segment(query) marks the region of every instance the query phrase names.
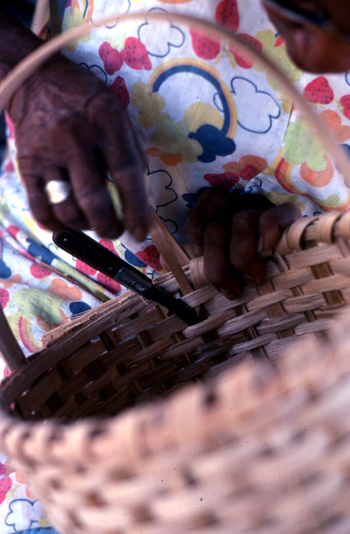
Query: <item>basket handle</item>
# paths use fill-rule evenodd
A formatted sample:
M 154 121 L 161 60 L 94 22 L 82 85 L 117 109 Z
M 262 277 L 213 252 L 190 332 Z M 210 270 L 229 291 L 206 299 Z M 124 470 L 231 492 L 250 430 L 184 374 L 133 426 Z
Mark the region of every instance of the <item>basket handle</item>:
M 17 65 L 8 75 L 0 85 L 0 112 L 4 108 L 17 89 L 47 60 L 56 52 L 60 51 L 66 44 L 73 40 L 95 31 L 102 26 L 131 21 L 148 20 L 153 21 L 168 22 L 170 18 L 173 23 L 192 25 L 202 30 L 207 34 L 220 40 L 224 40 L 234 46 L 239 47 L 259 61 L 264 68 L 268 70 L 282 91 L 291 97 L 295 106 L 302 112 L 322 144 L 326 152 L 331 155 L 340 171 L 344 175 L 346 184 L 350 186 L 350 163 L 344 151 L 338 145 L 334 137 L 319 116 L 314 113 L 310 105 L 305 101 L 296 88 L 282 71 L 266 56 L 260 51 L 250 45 L 237 35 L 233 35 L 228 29 L 215 23 L 204 20 L 191 16 L 165 12 L 156 12 L 139 12 L 108 16 L 94 22 L 94 24 L 84 23 L 65 32 L 55 37 L 34 51 Z

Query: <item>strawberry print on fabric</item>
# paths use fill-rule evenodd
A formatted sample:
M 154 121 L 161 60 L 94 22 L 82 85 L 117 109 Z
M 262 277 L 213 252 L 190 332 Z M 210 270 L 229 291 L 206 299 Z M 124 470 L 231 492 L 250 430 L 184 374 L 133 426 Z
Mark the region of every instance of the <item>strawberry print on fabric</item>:
M 217 22 L 226 26 L 233 32 L 236 32 L 239 26 L 239 17 L 238 4 L 237 0 L 222 0 L 218 5 L 216 10 L 215 17 Z
M 215 39 L 208 34 L 204 34 L 194 28 L 191 28 L 190 31 L 192 42 L 193 49 L 197 56 L 202 59 L 211 60 L 215 59 L 219 54 L 221 49 L 221 45 L 219 40 Z
M 88 276 L 92 276 L 97 273 L 96 269 L 95 269 L 84 262 L 78 259 L 76 262 L 76 268 L 82 273 Z
M 343 110 L 342 111 L 345 117 L 350 120 L 350 94 L 349 94 L 342 96 L 340 99 L 340 103 L 343 108 Z
M 0 305 L 3 310 L 5 309 L 8 303 L 10 298 L 10 294 L 8 290 L 4 288 L 0 288 Z
M 330 104 L 334 98 L 334 93 L 332 89 L 329 84 L 328 80 L 323 76 L 319 76 L 308 84 L 305 89 L 303 94 L 305 99 L 309 102 L 321 104 L 326 105 Z
M 136 253 L 137 258 L 138 258 L 144 263 L 148 265 L 154 269 L 154 270 L 159 272 L 162 271 L 162 266 L 160 263 L 160 255 L 155 245 L 151 245 L 142 251 Z
M 121 52 L 112 46 L 109 42 L 105 41 L 100 45 L 99 50 L 99 55 L 103 62 L 104 69 L 108 75 L 112 75 L 116 72 L 119 71 L 123 64 L 123 58 Z
M 239 176 L 233 173 L 227 172 L 228 173 L 214 174 L 206 174 L 203 178 L 213 187 L 218 189 L 227 190 L 231 190 L 239 181 Z
M 116 249 L 113 241 L 104 238 L 99 240 L 99 244 L 103 246 L 118 256 L 120 256 L 119 255 Z
M 246 181 L 250 181 L 265 169 L 268 165 L 266 160 L 257 156 L 252 155 L 248 155 L 240 158 L 238 162 L 229 162 L 223 165 L 223 169 L 228 173 L 232 173 L 238 175 L 241 180 Z
M 6 497 L 12 486 L 12 479 L 9 477 L 11 476 L 7 476 L 1 479 L 0 480 L 0 504 L 1 504 L 5 501 Z
M 121 285 L 117 282 L 104 274 L 99 272 L 97 276 L 97 280 L 101 285 L 105 287 L 115 295 L 121 292 Z
M 147 265 L 143 261 L 130 251 L 130 250 L 127 249 L 126 248 L 124 257 L 127 262 L 136 267 L 143 269 Z
M 30 268 L 30 271 L 32 275 L 36 278 L 40 279 L 45 278 L 51 275 L 52 271 L 36 263 L 33 263 Z
M 252 54 L 247 51 L 243 50 L 239 45 L 230 45 L 229 48 L 230 53 L 233 55 L 236 62 L 238 66 L 245 69 L 249 69 L 253 67 L 255 63 L 256 59 Z M 247 43 L 252 47 L 259 51 L 261 51 L 263 47 L 262 43 L 257 39 L 247 34 L 237 34 L 243 41 Z
M 126 86 L 125 79 L 120 76 L 117 76 L 113 83 L 109 86 L 109 88 L 121 101 L 125 109 L 129 106 L 131 99 L 130 100 L 130 95 Z
M 121 52 L 122 58 L 129 67 L 136 70 L 151 70 L 152 64 L 149 58 L 145 45 L 138 39 L 134 37 L 128 37 L 125 41 L 123 50 Z

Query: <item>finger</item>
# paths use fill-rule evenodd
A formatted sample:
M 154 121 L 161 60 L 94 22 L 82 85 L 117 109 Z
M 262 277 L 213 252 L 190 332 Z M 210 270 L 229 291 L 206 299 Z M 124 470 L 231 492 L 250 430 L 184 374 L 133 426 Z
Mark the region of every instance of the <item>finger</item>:
M 37 222 L 49 230 L 57 231 L 62 230 L 63 226 L 56 218 L 49 203 L 45 190 L 45 180 L 40 176 L 35 174 L 28 169 L 23 172 L 21 170 L 21 175 L 26 187 L 29 205 L 32 213 Z
M 232 229 L 230 245 L 230 260 L 233 267 L 244 275 L 249 285 L 260 284 L 266 275 L 266 264 L 257 256 L 258 232 L 259 217 L 260 212 L 253 210 L 243 210 L 235 214 L 232 218 Z
M 255 210 L 260 211 L 265 211 L 269 209 L 274 207 L 274 204 L 270 201 L 264 195 L 260 194 L 242 194 L 236 196 L 236 200 L 235 203 L 237 207 L 236 211 L 239 211 L 247 209 Z
M 61 222 L 65 226 L 77 229 L 85 229 L 89 228 L 89 223 L 76 202 L 72 189 L 71 193 L 66 200 L 57 204 L 51 204 L 52 211 L 57 220 Z M 70 184 L 68 172 L 64 169 L 52 166 L 44 169 L 44 174 L 46 183 L 54 180 L 63 181 Z
M 223 192 L 212 189 L 208 189 L 202 193 L 192 211 L 189 215 L 187 222 L 187 235 L 189 240 L 192 244 L 195 255 L 200 257 L 203 253 L 205 227 L 212 221 L 225 218 L 231 205 L 231 197 L 229 193 Z
M 278 243 L 281 238 L 283 231 L 302 216 L 300 211 L 296 204 L 290 202 L 277 206 L 276 206 L 261 214 L 259 222 L 259 232 L 260 236 L 258 249 L 260 251 L 273 249 Z
M 236 297 L 240 294 L 241 284 L 240 275 L 231 266 L 229 256 L 229 251 L 230 231 L 228 225 L 217 221 L 213 221 L 206 226 L 204 237 L 204 267 L 207 281 L 223 293 L 227 298 L 231 299 Z
M 99 236 L 112 239 L 118 238 L 122 231 L 122 225 L 118 219 L 106 186 L 103 174 L 98 166 L 94 148 L 86 149 L 85 150 L 79 149 L 74 152 L 68 163 L 68 169 L 76 201 L 81 211 L 84 215 L 88 222 L 88 227 L 94 229 Z
M 110 175 L 117 187 L 123 209 L 125 227 L 136 239 L 140 241 L 144 240 L 149 230 L 150 218 L 150 211 L 146 187 L 145 174 L 146 170 L 145 159 L 135 139 L 131 124 L 126 114 L 123 109 L 122 114 L 119 110 L 118 120 L 105 121 L 100 126 L 103 142 L 101 147 Z M 97 115 L 96 120 L 100 123 L 102 115 Z

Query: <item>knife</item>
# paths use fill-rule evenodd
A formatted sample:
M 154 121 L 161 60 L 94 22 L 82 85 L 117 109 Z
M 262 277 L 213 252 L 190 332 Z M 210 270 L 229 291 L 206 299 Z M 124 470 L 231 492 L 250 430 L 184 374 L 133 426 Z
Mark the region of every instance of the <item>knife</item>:
M 102 273 L 115 280 L 132 291 L 146 298 L 164 306 L 189 325 L 199 324 L 200 320 L 196 312 L 182 300 L 174 298 L 166 291 L 154 285 L 148 277 L 106 248 L 82 232 L 71 229 L 65 229 L 65 230 L 53 233 L 53 241 L 60 248 Z

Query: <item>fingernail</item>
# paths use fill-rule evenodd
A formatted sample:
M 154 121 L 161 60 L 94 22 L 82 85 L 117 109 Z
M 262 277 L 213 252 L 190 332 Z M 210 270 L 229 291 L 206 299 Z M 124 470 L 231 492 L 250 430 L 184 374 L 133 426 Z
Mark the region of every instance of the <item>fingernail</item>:
M 244 278 L 248 286 L 253 287 L 255 287 L 257 284 L 256 280 L 251 276 L 249 275 L 245 275 Z
M 257 252 L 258 250 L 258 253 L 262 252 L 264 249 L 264 237 L 262 236 L 259 237 Z
M 221 292 L 224 297 L 229 300 L 233 300 L 234 299 L 237 297 L 236 293 L 230 290 L 222 289 L 221 288 Z
M 147 233 L 145 227 L 141 226 L 138 226 L 134 228 L 131 233 L 135 238 L 137 241 L 142 242 L 146 237 Z
M 193 251 L 196 257 L 199 257 L 203 255 L 203 249 L 200 245 L 194 244 L 193 245 Z

